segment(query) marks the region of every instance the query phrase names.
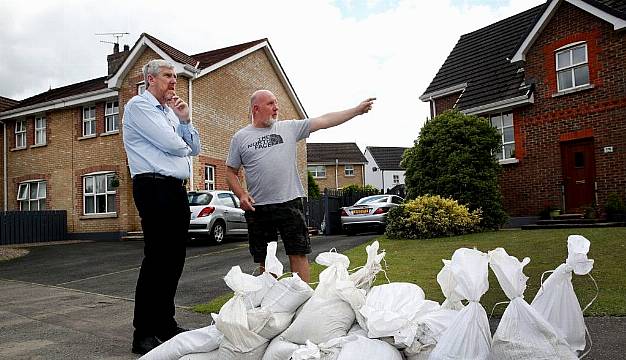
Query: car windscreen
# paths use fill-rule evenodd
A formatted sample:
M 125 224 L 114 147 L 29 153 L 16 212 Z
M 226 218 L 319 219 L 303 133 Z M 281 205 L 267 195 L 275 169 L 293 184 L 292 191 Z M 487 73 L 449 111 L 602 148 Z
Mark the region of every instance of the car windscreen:
M 211 202 L 212 198 L 212 195 L 208 193 L 188 193 L 188 197 L 189 205 L 192 206 L 203 205 L 207 205 Z
M 380 202 L 386 202 L 387 198 L 387 196 L 381 195 L 379 196 L 372 196 L 363 198 L 359 200 L 355 203 L 355 205 L 368 204 Z

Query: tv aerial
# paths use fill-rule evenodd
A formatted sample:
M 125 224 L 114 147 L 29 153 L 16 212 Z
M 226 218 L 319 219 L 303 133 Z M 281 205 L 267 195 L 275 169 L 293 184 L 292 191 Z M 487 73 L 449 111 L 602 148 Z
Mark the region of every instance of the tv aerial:
M 99 41 L 103 43 L 116 44 L 119 46 L 120 37 L 121 38 L 125 35 L 131 34 L 128 32 L 108 32 L 106 33 L 97 33 L 94 35 L 101 36 L 111 36 L 115 37 L 115 42 L 109 41 L 101 40 Z

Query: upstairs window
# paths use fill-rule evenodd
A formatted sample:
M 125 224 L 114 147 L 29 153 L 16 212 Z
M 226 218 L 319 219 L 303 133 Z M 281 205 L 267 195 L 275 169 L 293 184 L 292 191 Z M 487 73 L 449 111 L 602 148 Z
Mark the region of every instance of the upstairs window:
M 394 185 L 396 185 L 400 183 L 400 179 L 399 175 L 393 175 L 392 180 Z
M 556 67 L 557 75 L 558 91 L 562 91 L 579 87 L 584 86 L 589 84 L 589 71 L 587 51 L 587 45 L 583 43 L 561 50 L 557 50 L 556 55 Z
M 118 130 L 119 116 L 119 104 L 117 100 L 115 101 L 107 102 L 105 105 L 105 132 L 109 133 L 114 132 Z
M 83 179 L 83 193 L 84 215 L 103 214 L 110 214 L 116 212 L 115 203 L 115 197 L 116 193 L 115 188 L 113 185 L 114 173 L 102 173 L 98 174 L 86 175 Z
M 140 95 L 144 93 L 146 89 L 145 82 L 141 82 L 137 84 L 137 94 Z
M 44 117 L 36 117 L 35 120 L 35 145 L 42 145 L 46 144 L 46 118 Z
M 15 124 L 15 148 L 25 148 L 26 146 L 26 121 L 24 120 L 18 120 Z
M 96 134 L 96 109 L 94 105 L 90 107 L 83 107 L 83 136 L 90 136 Z
M 215 190 L 215 167 L 211 165 L 209 165 L 205 167 L 205 180 L 204 178 L 205 185 L 205 189 L 208 190 Z
M 324 165 L 315 165 L 313 166 L 308 166 L 308 172 L 310 172 L 314 178 L 325 178 L 326 176 L 326 169 Z
M 515 158 L 515 143 L 514 138 L 513 113 L 500 113 L 498 114 L 491 114 L 490 119 L 491 125 L 496 128 L 501 136 L 502 145 L 500 151 L 496 152 L 495 157 L 500 160 Z
M 354 167 L 355 166 L 348 164 L 344 166 L 344 172 L 345 176 L 354 176 Z
M 28 182 L 19 183 L 17 199 L 20 211 L 45 210 L 46 188 L 46 181 L 32 181 Z

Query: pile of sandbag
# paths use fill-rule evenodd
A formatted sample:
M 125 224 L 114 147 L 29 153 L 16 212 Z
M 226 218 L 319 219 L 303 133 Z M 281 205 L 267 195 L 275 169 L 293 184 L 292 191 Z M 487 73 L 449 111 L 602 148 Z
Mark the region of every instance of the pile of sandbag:
M 349 271 L 350 259 L 334 251 L 319 254 L 314 261 L 326 267 L 320 274 L 318 287 L 314 290 L 295 274 L 283 277 L 282 265 L 276 257 L 276 243 L 269 243 L 266 261 L 266 272 L 258 276 L 243 274 L 238 266 L 233 267 L 224 278 L 235 295 L 215 314 L 211 314 L 214 324 L 207 327 L 179 334 L 148 353 L 141 359 L 268 360 L 337 360 L 378 359 L 382 360 L 523 359 L 576 359 L 586 346 L 583 314 L 571 284 L 572 274 L 589 274 L 594 262 L 587 258 L 590 242 L 582 236 L 573 235 L 568 238 L 568 256 L 566 262 L 553 271 L 530 304 L 523 299 L 527 278 L 522 271 L 531 259 L 519 260 L 500 248 L 484 253 L 475 249 L 462 248 L 455 251 L 450 260 L 443 260 L 443 267 L 436 277 L 446 300 L 441 304 L 426 298 L 423 290 L 416 284 L 396 282 L 373 286 L 385 255 L 377 241 L 366 247 L 367 263 L 355 271 Z M 488 275 L 490 267 L 510 301 L 492 338 L 486 311 L 479 301 L 489 288 Z

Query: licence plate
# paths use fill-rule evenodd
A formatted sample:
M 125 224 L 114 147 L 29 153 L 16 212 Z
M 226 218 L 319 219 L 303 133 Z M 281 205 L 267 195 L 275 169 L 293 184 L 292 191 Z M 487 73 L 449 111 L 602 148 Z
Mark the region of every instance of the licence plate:
M 352 209 L 352 214 L 357 215 L 367 214 L 369 213 L 369 209 L 354 209 L 353 211 Z

